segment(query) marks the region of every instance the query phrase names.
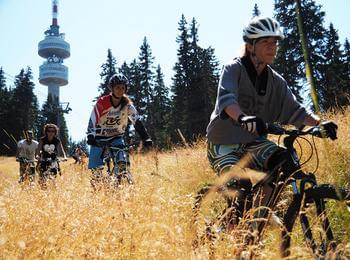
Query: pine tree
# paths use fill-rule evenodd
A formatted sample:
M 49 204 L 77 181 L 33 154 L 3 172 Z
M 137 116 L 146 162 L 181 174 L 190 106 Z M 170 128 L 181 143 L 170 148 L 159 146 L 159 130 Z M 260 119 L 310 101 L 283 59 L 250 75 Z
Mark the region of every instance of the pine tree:
M 133 102 L 140 113 L 140 108 L 142 108 L 146 106 L 146 105 L 143 98 L 144 97 L 140 87 L 141 83 L 141 78 L 140 67 L 135 58 L 131 63 L 129 67 L 129 80 L 128 95 L 132 98 Z
M 186 124 L 187 126 L 186 132 L 184 133 L 189 140 L 198 135 L 200 131 L 198 127 L 198 123 L 202 121 L 201 113 L 203 109 L 204 102 L 203 104 L 201 89 L 201 77 L 204 76 L 200 73 L 201 71 L 201 65 L 200 54 L 203 50 L 198 45 L 198 32 L 197 21 L 193 18 L 190 25 L 189 42 L 189 55 L 190 63 L 187 69 L 189 70 L 185 73 L 188 75 L 187 84 L 188 87 L 187 92 L 187 99 L 186 114 L 188 115 Z
M 56 104 L 58 103 L 58 98 L 51 95 L 48 95 L 47 99 L 43 105 L 41 111 L 42 111 L 41 115 L 43 119 L 42 122 L 43 122 L 42 127 L 45 124 L 49 123 L 58 124 L 58 119 L 57 117 L 58 109 Z
M 172 79 L 173 83 L 171 88 L 173 93 L 172 98 L 171 121 L 170 127 L 172 130 L 171 134 L 173 142 L 178 142 L 181 140 L 178 135 L 177 130 L 180 130 L 183 134 L 188 133 L 187 119 L 188 117 L 187 113 L 188 101 L 187 95 L 188 95 L 189 80 L 190 56 L 190 50 L 189 35 L 187 27 L 187 22 L 184 15 L 182 15 L 179 25 L 178 29 L 180 33 L 177 37 L 176 41 L 179 45 L 177 53 L 178 60 L 174 67 L 175 74 Z
M 346 38 L 344 43 L 344 47 L 343 49 L 344 51 L 343 62 L 345 66 L 345 72 L 344 78 L 345 78 L 347 82 L 346 85 L 346 89 L 349 94 L 350 90 L 350 44 L 347 38 Z M 350 97 L 347 98 L 350 100 Z
M 163 148 L 167 147 L 170 142 L 167 135 L 168 127 L 167 123 L 169 119 L 170 106 L 169 93 L 168 89 L 164 83 L 164 76 L 161 70 L 160 64 L 158 66 L 156 72 L 154 86 L 154 94 L 152 99 L 153 101 L 151 108 L 153 117 L 153 124 L 155 127 L 154 137 L 154 141 L 158 147 Z
M 6 81 L 3 69 L 2 68 L 1 66 L 0 68 L 0 92 L 3 92 L 6 88 Z
M 60 112 L 62 113 L 59 113 L 59 124 L 58 122 L 59 130 L 59 137 L 66 152 L 67 148 L 68 150 L 69 140 L 69 136 L 68 129 L 65 118 L 64 117 L 64 113 Z
M 116 73 L 116 65 L 117 63 L 115 58 L 112 54 L 112 53 L 111 49 L 108 49 L 107 57 L 107 61 L 101 66 L 102 70 L 102 71 L 100 74 L 102 81 L 99 86 L 98 88 L 99 94 L 100 95 L 95 98 L 96 101 L 101 96 L 109 94 L 110 92 L 108 88 L 108 82 L 111 76 Z
M 183 15 L 179 24 L 179 34 L 177 41 L 179 45 L 178 54 L 178 60 L 174 66 L 175 74 L 173 80 L 172 93 L 173 91 L 172 101 L 171 122 L 170 126 L 175 130 L 180 129 L 186 140 L 191 142 L 198 136 L 204 136 L 206 131 L 206 127 L 209 121 L 210 114 L 213 108 L 218 81 L 218 64 L 215 57 L 213 48 L 204 49 L 198 45 L 198 28 L 197 21 L 193 18 L 189 27 Z M 176 142 L 180 139 L 176 135 L 172 135 L 172 140 Z
M 188 105 L 187 109 L 188 119 L 187 126 L 188 124 L 188 131 L 187 136 L 191 141 L 199 135 L 204 136 L 206 132 L 206 127 L 209 121 L 210 114 L 213 108 L 218 81 L 217 63 L 214 54 L 214 49 L 210 48 L 204 49 L 198 46 L 198 28 L 196 20 L 193 18 L 190 28 L 190 52 L 191 66 L 188 74 L 190 74 L 188 92 Z
M 120 72 L 124 74 L 124 75 L 128 77 L 129 82 L 127 94 L 131 99 L 133 103 L 140 114 L 140 109 L 138 108 L 145 107 L 145 105 L 142 92 L 140 90 L 141 78 L 139 66 L 139 65 L 135 58 L 131 63 L 129 66 L 125 61 L 123 64 L 120 69 Z M 131 123 L 129 122 L 124 135 L 125 139 L 128 143 L 134 138 L 135 132 L 131 130 L 130 125 Z
M 252 15 L 253 17 L 260 16 L 261 13 L 259 9 L 257 4 L 255 3 Z
M 154 124 L 154 120 L 151 108 L 152 104 L 153 92 L 153 88 L 154 74 L 153 69 L 154 69 L 153 65 L 154 57 L 152 56 L 152 52 L 150 46 L 147 41 L 147 37 L 144 37 L 143 42 L 140 48 L 139 58 L 138 64 L 140 79 L 140 84 L 137 91 L 141 92 L 141 103 L 138 108 L 139 112 L 142 116 L 149 134 L 153 139 L 156 131 L 156 127 Z
M 15 78 L 15 86 L 12 97 L 11 102 L 11 106 L 12 122 L 10 123 L 11 127 L 11 133 L 17 138 L 24 137 L 22 131 L 30 129 L 37 132 L 38 128 L 37 122 L 38 116 L 38 105 L 37 98 L 33 92 L 34 88 L 34 84 L 32 81 L 33 75 L 29 66 L 26 70 L 22 69 L 19 74 Z
M 6 82 L 5 73 L 2 68 L 1 66 L 0 68 L 0 120 L 1 124 L 0 131 L 0 155 L 8 155 L 12 153 L 13 153 L 14 142 L 13 141 L 6 133 L 8 133 L 10 128 L 9 123 L 10 122 L 11 114 L 9 110 L 10 101 L 11 97 L 11 91 L 8 90 L 6 86 Z
M 345 71 L 346 77 L 348 81 L 348 88 L 350 88 L 350 44 L 347 38 L 346 37 L 344 44 L 344 53 L 343 62 L 345 65 Z
M 297 24 L 296 17 L 295 7 L 292 1 L 275 1 L 275 10 L 276 18 L 284 30 L 285 39 L 280 42 L 278 52 L 275 60 L 274 61 L 273 67 L 284 77 L 293 93 L 299 101 L 302 101 L 301 95 L 301 91 L 303 86 L 298 80 L 299 79 L 298 70 L 300 70 L 299 62 L 303 62 L 302 57 L 301 51 L 295 52 L 295 48 L 301 49 L 300 41 Z
M 9 95 L 8 91 L 6 87 L 6 81 L 3 69 L 0 66 L 0 122 L 2 122 L 2 127 L 6 127 L 6 123 L 8 107 L 8 103 Z M 3 130 L 1 129 L 0 129 L 1 132 Z
M 152 124 L 152 115 L 150 109 L 152 99 L 153 91 L 153 82 L 154 78 L 153 65 L 154 57 L 152 56 L 152 52 L 150 47 L 145 36 L 143 42 L 140 48 L 139 59 L 138 66 L 139 64 L 139 71 L 141 79 L 139 87 L 139 90 L 143 95 L 142 99 L 145 106 L 139 107 L 141 114 L 145 117 L 145 121 L 149 124 Z M 149 130 L 153 132 L 153 128 Z
M 197 129 L 197 133 L 204 136 L 206 132 L 206 126 L 208 125 L 211 113 L 214 108 L 218 83 L 219 81 L 219 64 L 215 56 L 213 48 L 209 47 L 209 48 L 201 50 L 200 55 L 201 64 L 200 69 L 200 79 L 199 90 L 201 98 L 201 102 L 198 102 L 200 100 L 197 100 L 198 105 L 198 111 L 201 111 L 201 120 L 198 125 Z
M 124 60 L 124 62 L 119 69 L 119 73 L 120 73 L 127 77 L 129 81 L 131 77 L 131 70 L 127 63 Z M 130 82 L 129 83 L 130 85 Z
M 285 39 L 281 41 L 278 53 L 274 63 L 276 69 L 286 80 L 293 93 L 294 93 L 299 101 L 301 101 L 302 88 L 306 82 L 305 73 L 305 64 L 300 41 L 300 37 L 297 25 L 297 19 L 294 0 L 275 0 L 275 12 L 276 18 L 284 29 Z M 320 5 L 316 5 L 315 1 L 311 0 L 301 0 L 301 16 L 303 17 L 305 32 L 307 32 L 307 43 L 309 50 L 313 50 L 310 53 L 310 60 L 315 80 L 316 86 L 320 86 L 321 76 L 320 72 L 323 62 L 324 64 L 323 54 L 325 50 L 324 43 L 325 27 L 324 29 L 323 24 L 325 13 L 319 9 L 321 9 Z
M 334 28 L 333 24 L 331 22 L 329 29 L 325 35 L 326 47 L 325 57 L 325 61 L 322 73 L 322 89 L 319 89 L 320 97 L 321 95 L 320 102 L 321 107 L 325 110 L 332 109 L 332 110 L 340 108 L 349 105 L 350 92 L 348 88 L 348 81 L 346 73 L 346 66 L 343 60 L 344 55 L 341 49 L 341 45 L 339 41 L 339 37 L 337 32 Z

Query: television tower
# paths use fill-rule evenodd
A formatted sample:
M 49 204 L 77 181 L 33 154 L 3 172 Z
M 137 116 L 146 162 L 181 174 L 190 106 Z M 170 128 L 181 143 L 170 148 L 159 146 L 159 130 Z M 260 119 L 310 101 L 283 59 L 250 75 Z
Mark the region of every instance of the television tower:
M 62 107 L 62 103 L 60 103 L 59 92 L 60 92 L 59 88 L 68 84 L 68 67 L 63 64 L 63 60 L 70 56 L 70 45 L 65 40 L 65 34 L 59 32 L 59 27 L 57 18 L 58 12 L 58 0 L 52 0 L 52 23 L 49 29 L 44 32 L 45 36 L 44 40 L 40 41 L 38 45 L 38 54 L 47 60 L 39 67 L 39 82 L 44 85 L 48 86 L 48 97 L 50 112 L 57 114 L 57 122 L 51 122 L 56 124 L 60 127 L 60 114 L 69 112 L 68 104 L 67 102 L 65 108 Z

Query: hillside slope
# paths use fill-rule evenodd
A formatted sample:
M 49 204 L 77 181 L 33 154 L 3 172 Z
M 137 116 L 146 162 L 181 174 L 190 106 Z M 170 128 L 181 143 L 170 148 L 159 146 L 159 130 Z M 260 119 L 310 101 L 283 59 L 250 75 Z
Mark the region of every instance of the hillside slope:
M 170 152 L 160 153 L 136 154 L 132 155 L 132 169 L 136 185 L 123 187 L 115 193 L 105 192 L 93 193 L 89 181 L 90 172 L 74 165 L 71 160 L 63 164 L 63 175 L 57 178 L 56 187 L 43 191 L 37 188 L 29 189 L 21 189 L 17 182 L 18 178 L 18 165 L 13 158 L 0 158 L 0 258 L 81 258 L 162 259 L 205 259 L 210 257 L 207 249 L 194 254 L 191 245 L 193 234 L 190 224 L 194 193 L 206 182 L 214 181 L 215 176 L 208 164 L 206 157 L 205 142 L 200 142 L 192 148 L 178 148 Z M 350 113 L 345 115 L 328 115 L 339 124 L 339 138 L 335 142 L 316 140 L 319 150 L 320 162 L 318 178 L 320 182 L 338 183 L 350 187 L 350 134 L 348 130 L 350 123 Z M 278 230 L 271 229 L 266 235 L 266 245 L 261 252 L 261 258 L 278 258 Z M 215 258 L 232 259 L 235 249 L 235 238 L 228 236 L 217 242 Z M 340 232 L 350 225 L 350 213 L 340 209 L 334 209 L 333 217 L 345 224 L 334 228 Z M 299 234 L 294 238 L 293 255 L 305 259 L 310 257 Z M 350 252 L 350 236 L 347 231 L 342 237 Z M 311 171 L 315 166 L 315 159 L 306 166 Z M 306 143 L 301 142 L 305 154 L 308 149 Z

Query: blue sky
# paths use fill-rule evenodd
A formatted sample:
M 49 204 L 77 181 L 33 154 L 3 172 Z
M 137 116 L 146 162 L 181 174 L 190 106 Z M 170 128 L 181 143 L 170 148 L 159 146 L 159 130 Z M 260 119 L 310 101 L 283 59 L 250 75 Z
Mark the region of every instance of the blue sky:
M 177 34 L 178 23 L 183 13 L 189 23 L 194 16 L 199 24 L 199 42 L 202 47 L 214 46 L 216 56 L 221 65 L 237 55 L 242 44 L 241 35 L 242 29 L 251 16 L 255 2 L 264 16 L 273 16 L 273 0 L 261 0 L 257 1 L 243 0 L 219 0 L 215 1 L 201 0 L 179 0 L 175 1 L 157 0 L 130 0 L 126 1 L 110 0 L 89 1 L 75 0 L 59 0 L 58 22 L 60 26 L 60 32 L 66 33 L 66 40 L 71 44 L 71 57 L 65 60 L 65 65 L 69 66 L 69 84 L 60 89 L 60 101 L 65 102 L 70 102 L 72 112 L 66 116 L 69 132 L 74 140 L 79 140 L 85 137 L 85 132 L 93 104 L 92 100 L 97 94 L 97 87 L 100 82 L 101 65 L 106 61 L 107 49 L 110 47 L 120 66 L 125 61 L 129 63 L 138 56 L 142 40 L 146 36 L 155 57 L 155 65 L 160 64 L 165 75 L 165 82 L 169 87 L 173 73 L 172 69 L 176 61 L 176 55 L 177 45 L 175 41 Z M 12 85 L 11 77 L 18 74 L 21 68 L 31 67 L 34 75 L 35 91 L 41 105 L 45 101 L 47 94 L 47 87 L 42 85 L 38 81 L 38 68 L 44 61 L 37 53 L 38 42 L 44 38 L 44 32 L 51 23 L 51 0 L 0 0 L 0 65 L 8 75 L 7 84 Z M 326 14 L 325 25 L 332 21 L 339 34 L 342 44 L 346 37 L 350 40 L 350 20 L 348 14 L 350 7 L 350 0 L 318 0 Z

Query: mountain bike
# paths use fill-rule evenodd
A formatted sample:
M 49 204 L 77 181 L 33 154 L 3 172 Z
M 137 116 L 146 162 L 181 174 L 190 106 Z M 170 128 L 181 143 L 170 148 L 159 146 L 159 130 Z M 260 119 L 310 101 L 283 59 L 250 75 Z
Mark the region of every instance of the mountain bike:
M 314 137 L 324 137 L 321 127 L 311 127 L 305 130 L 297 129 L 288 130 L 278 125 L 269 125 L 268 129 L 269 133 L 281 136 L 285 135 L 283 142 L 286 149 L 299 168 L 288 176 L 282 172 L 281 167 L 277 167 L 272 171 L 266 174 L 266 177 L 250 186 L 232 177 L 219 186 L 207 185 L 196 194 L 193 210 L 193 219 L 192 223 L 195 229 L 195 237 L 193 243 L 195 249 L 205 244 L 212 245 L 222 232 L 231 233 L 239 232 L 244 234 L 241 241 L 245 246 L 260 243 L 267 224 L 273 212 L 279 208 L 279 202 L 283 201 L 288 207 L 283 206 L 280 212 L 283 218 L 281 237 L 281 254 L 284 258 L 290 255 L 291 235 L 298 215 L 306 244 L 318 260 L 329 254 L 336 252 L 340 241 L 335 239 L 327 213 L 326 202 L 330 201 L 334 204 L 340 204 L 339 207 L 345 208 L 350 206 L 350 189 L 339 187 L 329 184 L 317 184 L 315 173 L 317 169 L 310 173 L 304 171 L 300 168 L 315 155 L 318 164 L 318 156 Z M 297 138 L 305 139 L 312 148 L 308 159 L 302 164 L 295 147 L 298 143 Z M 273 190 L 264 207 L 258 208 L 254 206 L 262 187 L 266 184 L 270 185 Z M 249 223 L 246 232 L 239 230 L 245 223 Z M 312 143 L 302 136 L 312 135 Z M 350 253 L 345 252 L 346 256 L 350 257 Z M 288 196 L 288 190 L 292 197 Z
M 61 172 L 59 164 L 60 161 L 66 161 L 63 159 L 58 159 L 60 158 L 53 156 L 55 157 L 49 158 L 44 158 L 40 159 L 38 163 L 39 179 L 39 184 L 42 189 L 46 189 L 47 187 L 47 183 L 49 182 L 55 185 L 55 180 L 57 176 L 57 174 L 61 175 Z
M 20 176 L 19 183 L 34 183 L 35 177 L 35 162 L 34 160 L 30 160 L 23 157 L 20 157 L 16 159 L 16 161 L 20 162 L 20 170 L 21 174 Z
M 96 140 L 96 145 L 103 148 L 101 156 L 105 165 L 93 170 L 92 175 L 90 182 L 94 190 L 98 190 L 104 187 L 108 189 L 115 189 L 119 187 L 125 180 L 127 184 L 134 184 L 133 176 L 130 171 L 129 155 L 129 151 L 131 148 L 136 146 L 136 144 L 120 145 L 115 146 L 110 143 L 110 141 Z

